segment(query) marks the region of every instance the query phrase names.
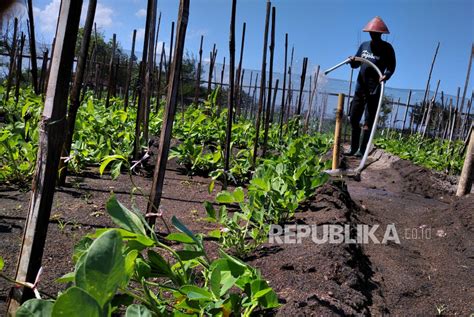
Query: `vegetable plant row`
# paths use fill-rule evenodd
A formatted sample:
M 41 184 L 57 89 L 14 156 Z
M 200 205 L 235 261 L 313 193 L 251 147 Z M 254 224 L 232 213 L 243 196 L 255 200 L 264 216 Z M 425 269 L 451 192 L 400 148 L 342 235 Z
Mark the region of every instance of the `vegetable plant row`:
M 449 140 L 424 138 L 419 134 L 415 134 L 403 137 L 400 133 L 392 132 L 387 135 L 379 137 L 375 141 L 375 145 L 389 152 L 398 156 L 403 159 L 409 160 L 416 164 L 432 169 L 443 172 L 447 172 L 455 174 L 460 174 L 463 166 L 464 159 L 463 151 L 465 147 L 463 142 L 459 140 L 450 142 Z

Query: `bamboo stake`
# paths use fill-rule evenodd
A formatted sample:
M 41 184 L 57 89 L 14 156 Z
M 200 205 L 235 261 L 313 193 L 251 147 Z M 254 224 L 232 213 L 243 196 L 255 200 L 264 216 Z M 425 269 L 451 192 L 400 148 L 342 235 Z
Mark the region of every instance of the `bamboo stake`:
M 266 9 L 265 27 L 264 34 L 264 43 L 263 48 L 262 63 L 261 80 L 259 96 L 259 102 L 257 114 L 256 119 L 256 132 L 254 142 L 254 150 L 253 154 L 252 167 L 255 168 L 257 156 L 258 156 L 258 142 L 260 130 L 260 126 L 261 116 L 263 108 L 263 104 L 265 96 L 266 72 L 266 66 L 267 46 L 268 40 L 269 18 L 270 14 L 271 4 L 270 0 L 267 0 Z
M 202 48 L 203 44 L 203 40 L 204 36 L 202 34 L 201 36 L 199 54 L 199 60 L 197 69 L 196 82 L 195 89 L 194 104 L 197 105 L 200 93 L 201 75 L 202 55 L 203 51 Z
M 175 23 L 173 20 L 171 28 L 170 44 L 169 55 L 168 66 L 167 81 L 167 85 L 169 85 L 170 75 L 171 60 L 172 54 L 172 50 L 174 42 L 174 35 Z
M 228 103 L 227 124 L 226 135 L 224 159 L 224 190 L 227 186 L 227 174 L 229 171 L 229 165 L 231 153 L 231 135 L 232 131 L 233 115 L 235 108 L 235 99 L 234 92 L 235 86 L 234 87 L 235 76 L 235 30 L 236 8 L 237 0 L 232 0 L 232 6 L 230 26 L 229 47 L 229 84 Z
M 42 62 L 40 78 L 39 85 L 40 93 L 43 93 L 45 90 L 45 80 L 48 64 L 48 59 L 49 51 L 47 50 L 43 52 L 43 58 Z
M 155 225 L 157 214 L 161 201 L 162 194 L 172 132 L 178 97 L 179 80 L 181 72 L 182 62 L 185 43 L 186 31 L 188 21 L 190 0 L 180 0 L 177 28 L 176 46 L 174 50 L 173 64 L 170 67 L 170 73 L 167 97 L 167 101 L 163 119 L 163 126 L 161 131 L 160 142 L 158 150 L 151 191 L 147 209 L 148 221 L 151 225 Z
M 22 31 L 21 36 L 20 45 L 18 51 L 16 73 L 16 81 L 15 96 L 15 100 L 16 104 L 18 103 L 19 99 L 19 93 L 21 84 L 22 74 L 22 58 L 23 52 L 26 36 L 25 36 Z
M 14 22 L 14 27 L 12 43 L 11 47 L 11 51 L 9 69 L 8 78 L 7 76 L 6 96 L 5 94 L 6 101 L 8 101 L 12 83 L 13 82 L 13 78 L 15 66 L 15 59 L 17 51 L 17 42 L 18 22 L 18 18 L 15 17 Z
M 466 95 L 469 82 L 471 68 L 472 64 L 472 60 L 474 57 L 474 43 L 472 44 L 471 45 L 471 53 L 470 55 L 467 69 L 467 73 L 464 87 L 462 97 L 460 111 L 461 117 L 464 109 L 465 95 L 466 97 Z M 463 129 L 464 121 L 463 119 L 461 130 Z
M 111 87 L 113 86 L 114 70 L 115 53 L 116 49 L 116 35 L 114 32 L 112 42 L 112 50 L 111 57 L 109 65 L 109 70 L 108 87 L 106 101 L 105 107 L 108 108 L 110 105 L 110 96 L 111 98 L 113 88 Z
M 209 69 L 208 80 L 207 95 L 210 95 L 211 91 L 212 76 L 214 71 L 215 62 L 217 57 L 217 53 L 216 44 L 214 44 L 213 49 L 210 53 L 210 62 Z
M 244 50 L 245 38 L 246 27 L 246 23 L 244 21 L 243 26 L 242 35 L 240 53 L 239 62 L 237 70 L 236 79 L 237 77 L 236 88 L 236 115 L 240 115 L 241 110 L 240 89 L 241 84 L 240 80 L 242 71 L 242 66 Z
M 464 162 L 463 167 L 460 178 L 456 194 L 456 196 L 462 196 L 466 195 L 470 193 L 472 188 L 472 184 L 474 177 L 474 124 L 471 124 L 470 132 L 468 139 L 469 139 L 466 156 Z
M 290 113 L 292 98 L 293 93 L 292 86 L 292 73 L 293 65 L 294 49 L 294 45 L 292 48 L 290 61 L 290 65 L 288 71 L 288 75 L 289 79 L 288 84 L 288 91 L 287 104 L 287 108 L 286 115 L 287 113 L 286 121 L 287 123 L 290 117 Z
M 302 98 L 305 82 L 308 59 L 306 56 L 303 60 L 303 66 L 301 78 L 300 83 L 300 89 L 298 101 L 298 105 L 296 115 L 299 116 L 301 115 L 301 111 L 302 107 L 301 102 L 302 104 Z
M 131 54 L 129 60 L 125 85 L 124 107 L 125 112 L 126 111 L 129 104 L 129 93 L 131 78 L 133 68 L 133 64 L 135 56 L 135 48 L 137 31 L 135 28 L 133 31 L 132 39 L 132 43 Z
M 440 42 L 438 42 L 433 59 L 431 65 L 429 73 L 426 87 L 422 103 L 422 113 L 425 108 L 425 105 L 429 89 L 430 82 L 433 68 L 435 63 L 438 52 L 440 46 Z M 417 122 L 418 126 L 423 122 L 421 121 Z M 417 129 L 418 131 L 418 128 Z
M 142 58 L 140 63 L 139 72 L 139 78 L 137 86 L 138 92 L 137 90 L 138 100 L 137 113 L 135 125 L 135 133 L 134 144 L 133 157 L 135 160 L 139 159 L 141 152 L 140 145 L 141 147 L 141 140 L 142 129 L 141 127 L 144 120 L 147 105 L 144 96 L 143 92 L 144 88 L 147 66 L 146 66 L 148 58 L 150 34 L 151 25 L 153 16 L 153 9 L 155 0 L 147 0 L 147 12 L 145 24 L 144 40 L 143 45 Z
M 147 60 L 145 66 L 145 86 L 143 90 L 144 105 L 143 118 L 143 137 L 145 144 L 148 144 L 149 136 L 148 137 L 149 125 L 149 117 L 151 104 L 152 86 L 152 82 L 154 58 L 153 55 L 155 45 L 154 42 L 156 29 L 157 9 L 157 0 L 153 0 L 151 9 L 150 30 L 148 47 Z
M 67 98 L 76 41 L 82 5 L 82 0 L 63 0 L 61 7 L 56 35 L 57 41 L 53 52 L 51 72 L 41 121 L 39 125 L 40 129 L 39 144 L 36 167 L 33 179 L 31 197 L 18 264 L 16 270 L 15 280 L 23 282 L 34 282 L 41 265 L 43 253 L 54 194 L 57 172 L 66 123 Z M 8 304 L 8 312 L 13 315 L 22 302 L 34 296 L 31 289 L 13 287 L 12 296 Z
M 158 112 L 160 106 L 161 96 L 162 96 L 161 91 L 162 71 L 163 64 L 164 60 L 165 52 L 165 43 L 162 44 L 162 49 L 160 59 L 158 74 L 158 77 L 157 82 L 158 80 L 157 87 L 157 96 L 156 107 L 155 111 Z
M 344 123 L 344 132 L 343 141 L 346 142 L 347 140 L 347 129 L 349 124 L 350 108 L 350 102 L 352 90 L 352 86 L 353 76 L 354 69 L 351 67 L 350 79 L 349 84 L 349 90 L 348 94 L 347 99 L 346 113 Z
M 34 90 L 37 95 L 40 93 L 38 83 L 38 74 L 37 59 L 36 48 L 35 31 L 34 20 L 32 0 L 28 0 L 27 2 L 28 12 L 29 32 L 29 36 L 30 56 L 31 66 L 32 82 Z
M 315 75 L 314 82 L 314 86 L 312 89 L 310 88 L 309 106 L 305 120 L 304 129 L 304 133 L 307 133 L 309 125 L 309 122 L 313 104 L 315 94 L 317 90 L 317 86 L 320 69 L 320 65 L 318 65 L 317 68 Z M 311 84 L 311 79 L 310 81 L 310 86 Z
M 405 111 L 404 116 L 402 128 L 402 133 L 405 129 L 406 121 L 408 112 L 409 112 L 410 103 L 412 92 L 410 89 L 408 95 L 407 99 Z
M 282 97 L 280 109 L 280 123 L 279 136 L 280 140 L 282 139 L 283 127 L 283 121 L 285 113 L 285 100 L 286 84 L 287 64 L 288 43 L 288 33 L 285 34 L 285 38 L 284 65 L 283 75 L 284 74 L 282 89 L 283 87 L 282 96 Z
M 275 85 L 275 87 L 273 95 L 272 107 L 271 111 L 270 122 L 273 123 L 274 119 L 275 106 L 276 102 L 276 98 L 278 93 L 279 83 L 279 79 L 277 79 Z
M 343 109 L 345 97 L 344 94 L 339 94 L 338 99 L 338 103 L 336 111 L 336 117 L 335 132 L 334 141 L 333 152 L 332 169 L 335 170 L 339 167 L 339 157 L 341 141 L 340 139 L 342 119 L 343 113 Z
M 271 110 L 272 92 L 273 70 L 274 53 L 275 43 L 275 28 L 276 12 L 276 8 L 272 7 L 271 27 L 270 46 L 269 48 L 270 52 L 269 76 L 268 85 L 268 93 L 266 107 L 266 112 L 264 124 L 264 140 L 262 148 L 262 156 L 263 158 L 266 154 L 268 142 L 268 135 L 270 120 Z
M 67 127 L 66 136 L 62 151 L 59 172 L 59 185 L 64 186 L 67 174 L 67 169 L 68 165 L 66 160 L 70 155 L 75 127 L 76 118 L 80 106 L 80 102 L 79 98 L 83 83 L 85 68 L 87 64 L 87 60 L 93 23 L 95 15 L 97 3 L 97 0 L 90 0 L 89 2 L 82 40 L 81 47 L 76 68 L 76 75 L 75 75 L 70 96 L 70 105 L 68 109 L 67 120 Z

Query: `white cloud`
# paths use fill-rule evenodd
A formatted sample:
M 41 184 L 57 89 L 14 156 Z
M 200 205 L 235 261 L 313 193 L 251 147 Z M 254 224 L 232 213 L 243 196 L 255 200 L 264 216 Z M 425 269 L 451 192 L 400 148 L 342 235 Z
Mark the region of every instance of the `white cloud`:
M 46 33 L 55 33 L 57 21 L 60 5 L 61 0 L 53 0 L 42 9 L 37 7 L 33 8 L 36 23 L 39 27 L 41 32 Z
M 113 21 L 112 17 L 114 14 L 113 9 L 105 6 L 99 3 L 98 2 L 95 17 L 95 23 L 96 21 L 98 27 L 110 27 L 113 25 Z
M 45 34 L 54 34 L 56 30 L 57 20 L 58 18 L 61 0 L 50 0 L 52 1 L 42 8 L 34 7 L 34 12 L 36 23 L 39 27 L 41 32 Z M 110 8 L 99 3 L 96 8 L 95 21 L 98 27 L 111 27 L 113 23 L 113 19 L 112 18 L 114 14 L 113 9 Z M 81 15 L 81 23 L 84 23 L 87 12 L 88 2 L 83 4 Z
M 142 8 L 143 9 L 140 9 L 134 14 L 138 17 L 146 17 L 147 13 L 146 9 Z

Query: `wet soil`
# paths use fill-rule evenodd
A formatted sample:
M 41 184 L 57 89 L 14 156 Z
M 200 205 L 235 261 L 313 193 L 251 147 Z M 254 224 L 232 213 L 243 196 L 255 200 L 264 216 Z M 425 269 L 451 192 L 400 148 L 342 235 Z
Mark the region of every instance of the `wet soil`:
M 335 224 L 351 226 L 351 238 L 357 225 L 364 224 L 381 226 L 375 235 L 381 239 L 387 226 L 394 224 L 401 243 L 389 242 L 385 244 L 344 244 L 314 243 L 311 238 L 305 238 L 299 243 L 266 243 L 245 260 L 260 269 L 277 293 L 282 306 L 272 314 L 282 316 L 435 315 L 439 313 L 447 315 L 468 315 L 474 312 L 474 194 L 457 199 L 453 194 L 456 179 L 424 169 L 377 150 L 370 158 L 372 162 L 362 174 L 361 181 L 336 179 L 318 189 L 314 198 L 303 206 L 290 224 L 313 225 Z M 116 181 L 107 176 L 99 177 L 95 169 L 81 175 L 69 177 L 67 186 L 59 188 L 55 196 L 43 259 L 44 271 L 40 288 L 45 292 L 55 294 L 65 287 L 54 280 L 73 269 L 71 257 L 74 244 L 84 235 L 99 228 L 113 225 L 105 211 L 105 204 L 112 191 L 126 205 L 136 204 L 143 211 L 146 207 L 146 198 L 138 192 L 131 193 L 133 186 L 128 175 L 121 175 Z M 173 214 L 195 232 L 206 232 L 213 229 L 212 225 L 202 220 L 205 216 L 203 200 L 213 201 L 215 195 L 207 192 L 210 179 L 198 176 L 190 177 L 182 174 L 176 163 L 171 161 L 167 170 L 163 198 L 164 219 L 169 223 Z M 28 207 L 29 193 L 0 184 L 0 254 L 5 260 L 5 274 L 13 276 L 22 238 L 22 232 Z M 6 298 L 11 285 L 0 279 L 0 315 L 4 315 Z M 151 178 L 146 176 L 133 176 L 133 182 L 147 195 L 151 186 Z M 165 227 L 158 221 L 159 230 L 165 232 Z M 215 250 L 215 246 L 209 245 L 211 256 Z M 356 165 L 355 160 L 348 160 L 349 165 Z

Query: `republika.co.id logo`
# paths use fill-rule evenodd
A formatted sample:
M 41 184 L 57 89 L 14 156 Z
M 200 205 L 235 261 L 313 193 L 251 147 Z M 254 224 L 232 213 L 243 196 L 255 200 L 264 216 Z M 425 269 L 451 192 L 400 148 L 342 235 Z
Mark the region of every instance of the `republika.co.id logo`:
M 378 224 L 372 225 L 359 224 L 354 226 L 348 225 L 333 224 L 317 225 L 297 225 L 295 224 L 282 226 L 278 225 L 271 225 L 269 235 L 269 243 L 276 244 L 299 244 L 306 239 L 310 239 L 313 243 L 320 244 L 328 243 L 331 244 L 367 244 L 371 243 L 376 244 L 385 244 L 390 243 L 400 244 L 400 239 L 394 224 L 389 224 L 383 229 Z

